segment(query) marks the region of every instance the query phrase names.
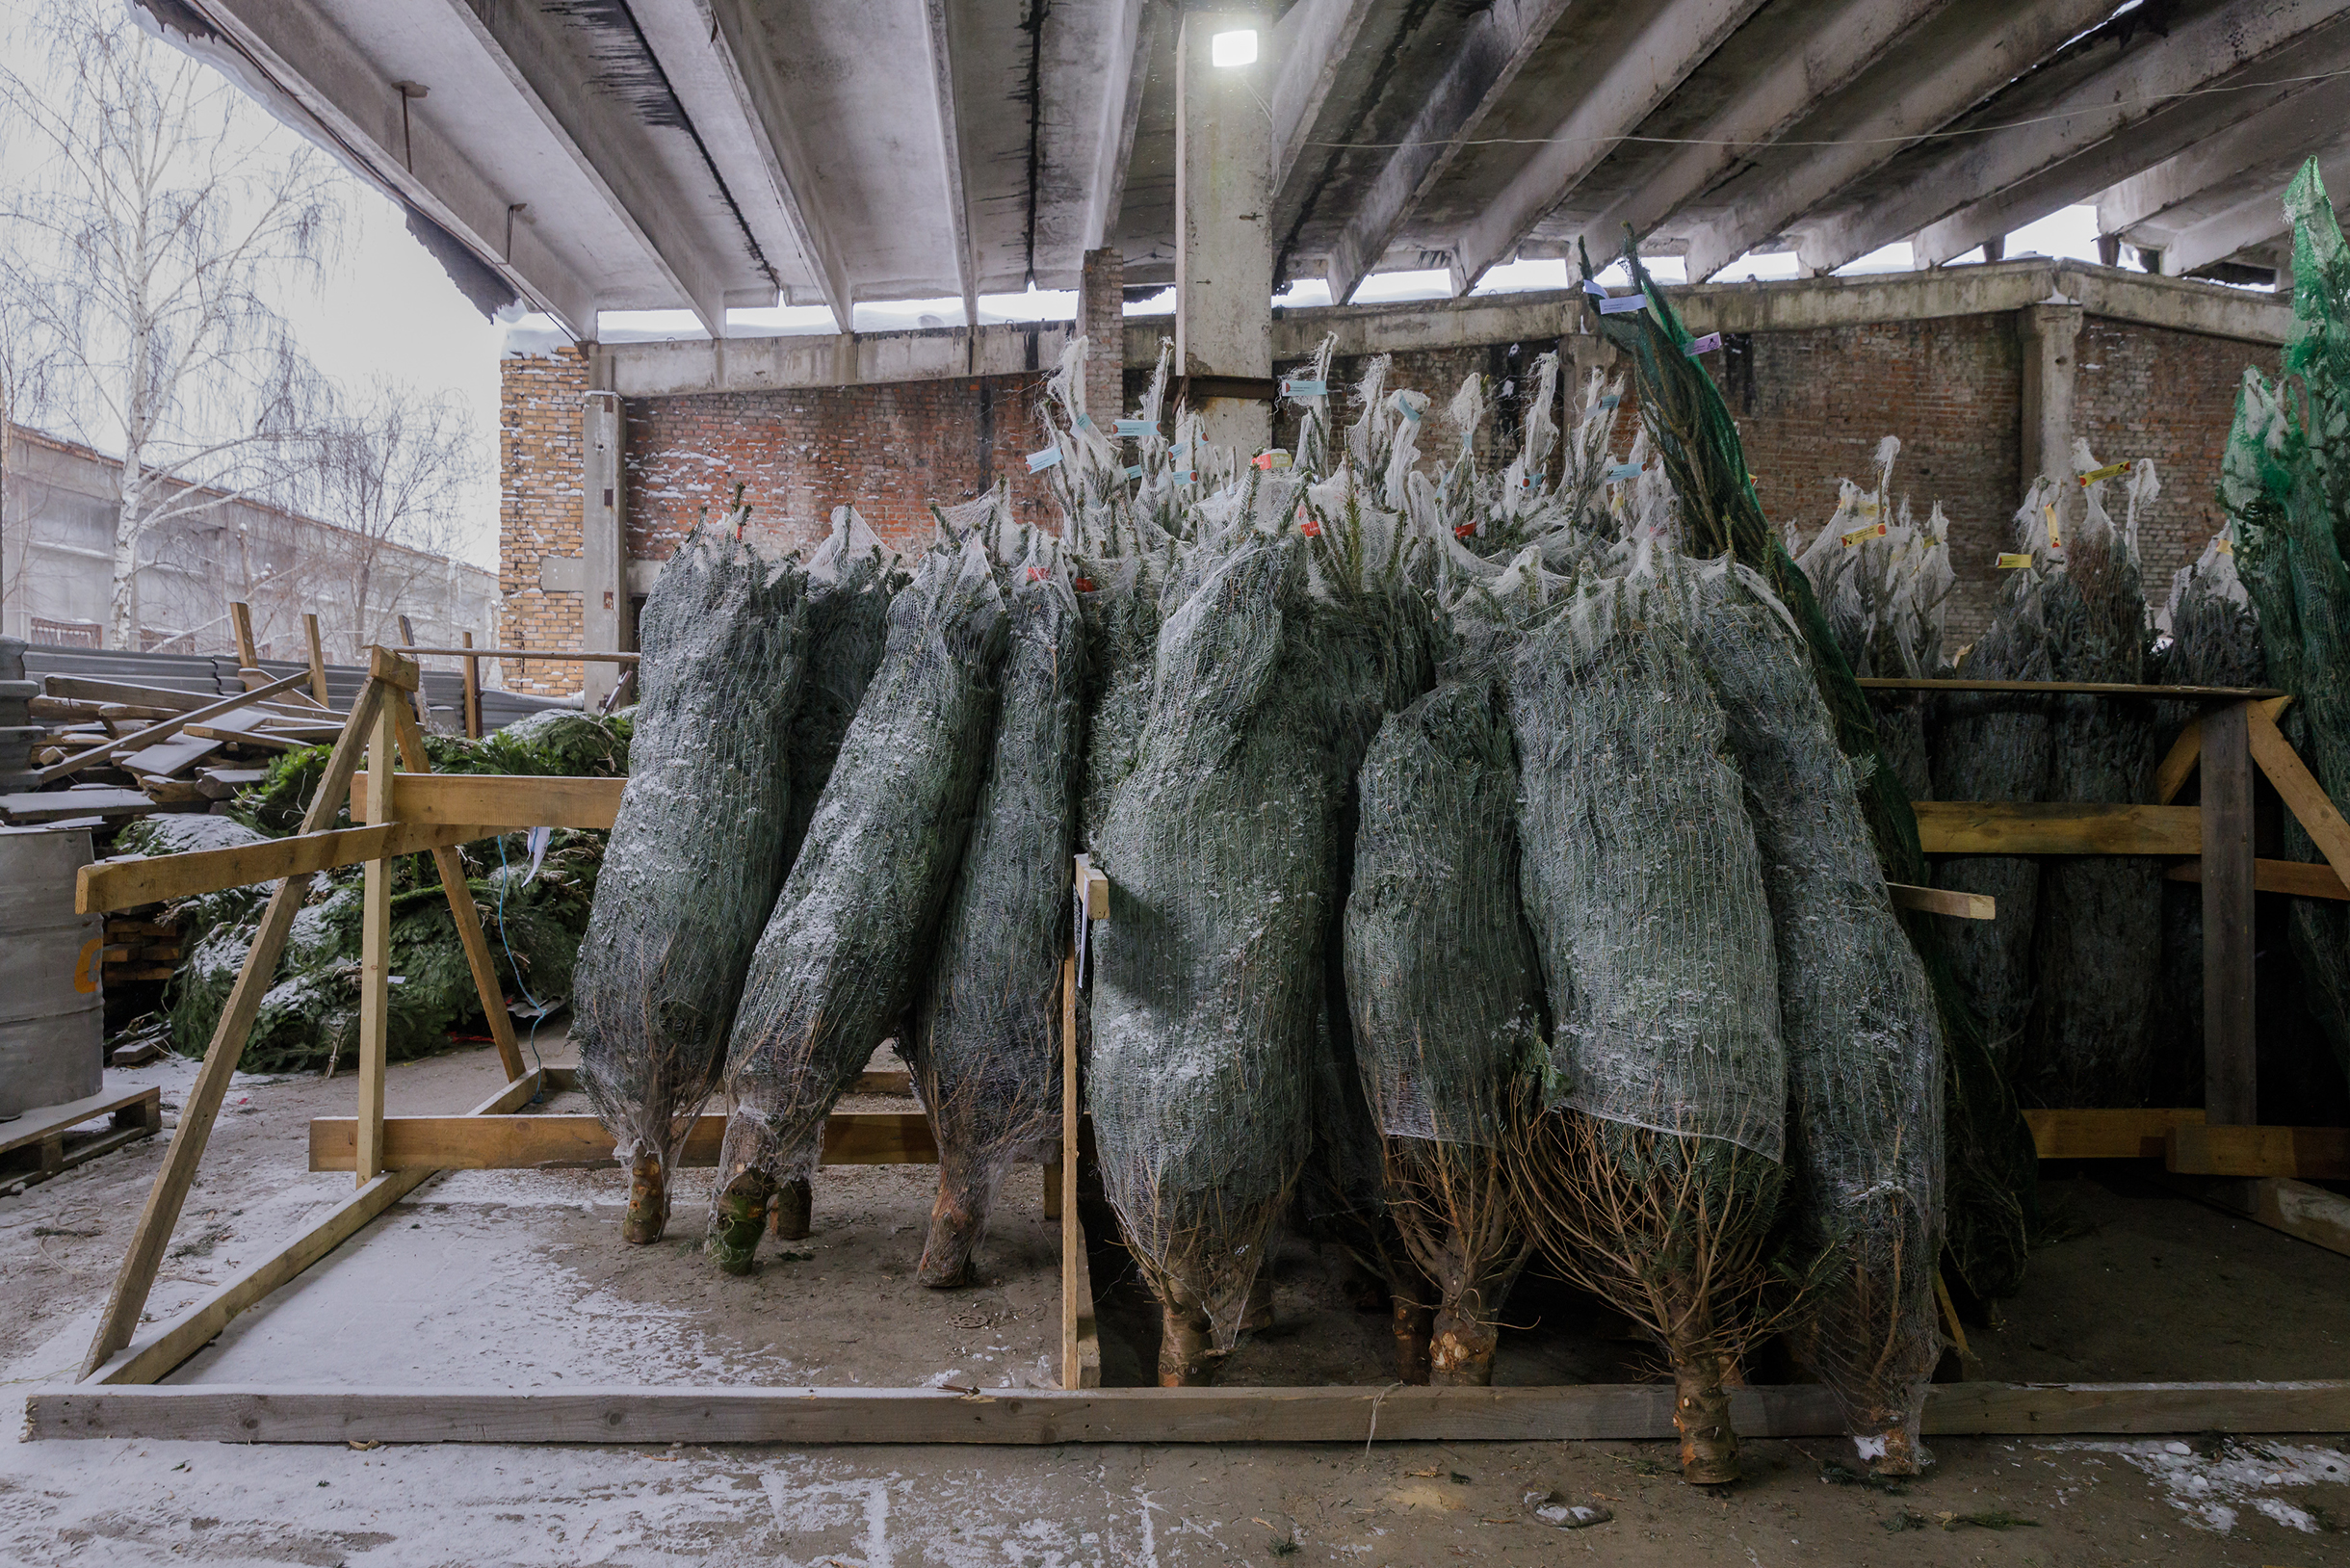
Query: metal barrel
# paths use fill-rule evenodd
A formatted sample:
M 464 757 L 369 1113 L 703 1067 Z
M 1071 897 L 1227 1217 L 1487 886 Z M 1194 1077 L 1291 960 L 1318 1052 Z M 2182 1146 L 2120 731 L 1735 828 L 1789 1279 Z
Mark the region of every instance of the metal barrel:
M 91 859 L 91 832 L 86 828 L 0 827 L 0 1118 L 97 1094 L 102 1086 L 102 917 L 78 915 L 73 908 L 77 869 Z

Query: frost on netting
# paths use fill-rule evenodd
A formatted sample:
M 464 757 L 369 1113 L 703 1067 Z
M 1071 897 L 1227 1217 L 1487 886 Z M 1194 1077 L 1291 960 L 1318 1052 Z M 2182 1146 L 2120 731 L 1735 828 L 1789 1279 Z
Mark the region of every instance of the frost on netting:
M 1517 1084 L 1544 1052 L 1540 965 L 1519 903 L 1515 769 L 1508 726 L 1492 678 L 1451 679 L 1384 721 L 1358 776 L 1359 820 L 1344 929 L 1345 986 L 1356 1066 L 1382 1146 L 1385 1204 L 1414 1265 L 1434 1286 L 1430 1377 L 1445 1383 L 1490 1383 L 1501 1308 L 1530 1249 L 1511 1209 L 1499 1155 Z
M 1698 656 L 1680 562 L 1661 541 L 1645 538 L 1622 576 L 1584 581 L 1528 633 L 1512 667 L 1508 703 L 1518 737 L 1523 892 L 1545 975 L 1554 1031 L 1542 1102 L 1513 1127 L 1507 1169 L 1523 1221 L 1554 1263 L 1650 1332 L 1673 1365 L 1684 1477 L 1705 1483 L 1735 1478 L 1737 1453 L 1724 1386 L 1755 1327 L 1768 1274 L 1762 1263 L 1781 1189 L 1788 1085 L 1770 911 L 1738 775 L 1726 759 L 1727 723 Z
M 1068 939 L 1070 871 L 1080 782 L 1084 642 L 1075 595 L 1056 541 L 1030 537 L 1011 565 L 1009 629 L 991 754 L 911 1037 L 911 1061 L 940 1150 L 939 1190 L 918 1276 L 926 1286 L 961 1285 L 1006 1170 L 1016 1158 L 1058 1150 L 1062 1106 L 1059 1039 L 1060 959 Z
M 1969 855 L 1945 858 L 1935 870 L 1938 886 L 1992 896 L 1997 901 L 1997 920 L 1944 922 L 1941 938 L 1962 994 L 1982 1026 L 1985 1048 L 2001 1076 L 2013 1083 L 2032 1013 L 2041 862 L 2030 857 Z M 1944 800 L 2032 802 L 2050 800 L 2050 721 L 2047 697 L 2004 693 L 1952 693 L 1944 704 L 1934 761 L 1934 796 Z M 2037 482 L 2014 518 L 2013 554 L 2030 557 L 2030 564 L 2008 569 L 1988 628 L 1973 641 L 1955 670 L 1958 677 L 1978 681 L 2044 682 L 2054 678 L 2044 606 L 2044 577 L 2053 566 L 2046 511 L 2058 495 L 2053 481 Z
M 851 722 L 801 850 L 756 948 L 728 1044 L 725 1072 L 730 1110 L 712 1216 L 714 1251 L 729 1270 L 747 1269 L 771 1192 L 781 1183 L 805 1181 L 819 1158 L 825 1117 L 911 1004 L 962 850 L 988 749 L 1005 633 L 1003 602 L 986 547 L 977 536 L 930 550 L 890 607 L 888 648 Z
M 703 524 L 669 558 L 643 609 L 631 767 L 601 871 L 575 975 L 575 1022 L 583 1085 L 633 1177 L 624 1236 L 638 1242 L 659 1240 L 668 1216 L 669 1185 L 687 1132 L 717 1084 L 730 1023 L 752 950 L 783 881 L 791 784 L 785 744 L 801 693 L 809 647 L 806 579 L 796 561 L 769 559 L 727 526 Z
M 1722 561 L 1697 567 L 1696 641 L 1723 711 L 1756 838 L 1773 924 L 1789 1105 L 1787 1214 L 1809 1285 L 1789 1333 L 1797 1358 L 1834 1392 L 1862 1452 L 1885 1472 L 1911 1474 L 1927 1462 L 1918 1437 L 1925 1390 L 1941 1349 L 1932 1287 L 1943 1240 L 1943 1065 L 1935 1003 L 1925 972 L 1889 900 L 1849 762 L 1841 753 L 1803 645 L 1786 612 L 1756 574 Z
M 807 562 L 808 624 L 806 668 L 797 711 L 791 722 L 789 751 L 792 796 L 784 843 L 784 870 L 796 861 L 844 738 L 886 646 L 888 604 L 906 579 L 894 553 L 867 526 L 852 508 L 835 508 L 830 532 Z
M 2038 995 L 2025 1051 L 2011 1078 L 2024 1103 L 2055 1107 L 2143 1106 L 2152 1083 L 2148 1021 L 2157 991 L 2162 861 L 2152 856 L 2053 856 L 2042 872 L 2037 938 Z M 2043 584 L 2052 679 L 2072 682 L 2142 683 L 2149 638 L 2137 543 L 2138 514 L 2158 491 L 2152 462 L 2141 458 L 2128 477 L 2124 518 L 2116 520 L 2105 511 L 2106 480 L 2073 487 L 2084 496 L 2083 516 L 2064 526 L 2062 564 Z M 2146 800 L 2156 760 L 2153 704 L 2093 695 L 2063 695 L 2050 699 L 2049 797 L 2068 802 L 2127 803 Z M 2075 443 L 2074 468 L 2086 476 L 2097 464 L 2084 441 Z

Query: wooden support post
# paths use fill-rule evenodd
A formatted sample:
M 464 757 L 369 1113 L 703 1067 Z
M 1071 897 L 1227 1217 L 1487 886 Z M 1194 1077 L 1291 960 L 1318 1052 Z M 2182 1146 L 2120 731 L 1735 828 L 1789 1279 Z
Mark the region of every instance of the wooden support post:
M 1065 955 L 1062 973 L 1062 1020 L 1063 1120 L 1059 1165 L 1062 1266 L 1061 1311 L 1061 1369 L 1063 1389 L 1073 1390 L 1100 1386 L 1101 1359 L 1084 1227 L 1077 1198 L 1081 1094 L 1076 1045 L 1077 984 L 1075 953 Z
M 421 677 L 421 667 L 416 685 L 410 689 L 413 711 L 419 724 L 429 728 L 429 704 Z M 405 646 L 414 644 L 415 639 L 410 619 L 405 614 L 397 616 L 402 644 Z
M 249 691 L 268 682 L 268 677 L 259 670 L 259 656 L 252 630 L 249 606 L 243 602 L 232 602 L 229 607 L 242 684 Z
M 462 662 L 463 677 L 463 715 L 464 732 L 469 739 L 480 739 L 483 734 L 481 698 L 480 659 L 468 655 Z M 469 649 L 473 646 L 474 640 L 471 631 L 462 634 L 462 645 Z
M 2207 710 L 2201 721 L 2202 907 L 2204 924 L 2206 1094 L 2206 1120 L 2215 1125 L 2257 1123 L 2259 1118 L 2254 1005 L 2254 928 L 2256 866 L 2247 703 L 2234 703 Z
M 379 859 L 365 862 L 363 878 L 360 1017 L 358 1045 L 357 1181 L 362 1186 L 382 1173 L 384 1089 L 388 1039 L 390 862 Z M 389 821 L 398 703 L 380 704 L 368 741 L 368 823 L 372 825 Z
M 526 1071 L 500 981 L 457 851 L 452 847 L 435 847 L 431 852 L 483 1008 L 485 1020 L 509 1082 L 521 1079 Z M 395 703 L 387 708 L 397 727 L 400 747 L 410 775 L 429 773 L 431 765 L 423 735 L 412 717 Z
M 281 881 L 266 907 L 238 978 L 222 1011 L 194 1085 L 183 1098 L 180 1123 L 141 1215 L 81 1372 L 87 1377 L 133 1339 L 155 1276 L 264 995 L 271 989 L 291 925 L 311 885 L 310 873 Z M 301 831 L 317 832 L 333 821 L 384 695 L 383 684 L 371 678 L 352 706 L 303 819 Z
M 322 707 L 330 706 L 325 658 L 319 622 L 316 614 L 304 613 L 302 616 L 309 667 L 312 698 Z

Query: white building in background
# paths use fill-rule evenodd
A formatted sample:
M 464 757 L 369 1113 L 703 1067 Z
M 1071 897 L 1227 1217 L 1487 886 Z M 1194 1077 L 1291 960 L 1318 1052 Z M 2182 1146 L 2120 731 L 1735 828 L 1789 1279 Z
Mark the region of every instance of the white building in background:
M 302 614 L 316 614 L 328 662 L 352 663 L 366 643 L 400 641 L 399 617 L 405 614 L 421 644 L 454 646 L 470 631 L 479 646 L 494 646 L 500 602 L 497 573 L 449 557 L 407 548 L 266 504 L 228 500 L 168 519 L 143 539 L 134 591 L 141 650 L 189 654 L 234 654 L 229 602 L 250 605 L 255 641 L 263 658 L 305 658 Z M 0 506 L 0 632 L 39 645 L 106 646 L 119 462 L 91 448 L 11 424 Z M 494 681 L 495 662 L 486 663 L 483 678 Z

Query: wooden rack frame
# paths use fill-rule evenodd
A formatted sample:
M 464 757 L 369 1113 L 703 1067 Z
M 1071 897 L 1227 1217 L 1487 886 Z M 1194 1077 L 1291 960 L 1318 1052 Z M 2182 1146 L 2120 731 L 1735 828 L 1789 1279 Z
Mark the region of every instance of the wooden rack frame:
M 610 1160 L 613 1140 L 590 1117 L 522 1113 L 536 1098 L 573 1086 L 569 1068 L 524 1069 L 454 846 L 525 824 L 610 828 L 623 780 L 431 775 L 409 704 L 418 666 L 379 646 L 297 836 L 263 844 L 86 867 L 78 893 L 85 913 L 281 877 L 222 1014 L 77 1383 L 28 1397 L 28 1435 L 238 1441 L 975 1443 L 1663 1439 L 1674 1433 L 1668 1384 L 1543 1388 L 1355 1387 L 1103 1390 L 1079 1189 L 1076 954 L 1062 966 L 1064 1102 L 1060 1160 L 1047 1170 L 1047 1214 L 1062 1222 L 1061 1390 L 971 1392 L 938 1388 L 314 1389 L 156 1385 L 244 1311 L 300 1274 L 439 1169 L 569 1167 Z M 2251 850 L 2251 767 L 2256 758 L 2324 851 L 2337 889 L 2350 882 L 2350 832 L 2274 727 L 2275 704 L 2228 692 L 2163 763 L 2161 798 L 2150 807 L 1922 803 L 1919 833 L 1928 853 L 2189 855 L 2204 887 L 2211 1111 L 2052 1112 L 2033 1126 L 2047 1158 L 2138 1158 L 2156 1151 L 2225 1171 L 2322 1158 L 2325 1130 L 2252 1128 L 2250 910 L 2260 873 Z M 148 1293 L 293 918 L 319 870 L 365 864 L 358 1113 L 311 1124 L 311 1168 L 353 1170 L 358 1189 L 319 1222 L 169 1322 L 137 1336 Z M 434 854 L 509 1083 L 465 1116 L 387 1117 L 384 1103 L 390 856 Z M 1936 1386 L 1923 1415 L 1929 1434 L 2339 1431 L 2350 1427 L 2350 1381 Z M 826 1131 L 826 1163 L 918 1163 L 937 1158 L 922 1115 L 836 1113 Z M 1792 1385 L 1734 1391 L 1734 1420 L 1748 1436 L 1833 1436 L 1844 1426 L 1824 1388 Z M 1110 916 L 1109 883 L 1080 856 L 1075 892 L 1086 920 Z M 689 1140 L 686 1163 L 714 1163 L 723 1118 L 706 1116 Z M 1895 892 L 1906 905 L 1983 919 L 1974 903 Z M 2201 808 L 2170 805 L 2199 760 L 2205 775 Z M 348 790 L 361 826 L 327 827 Z

